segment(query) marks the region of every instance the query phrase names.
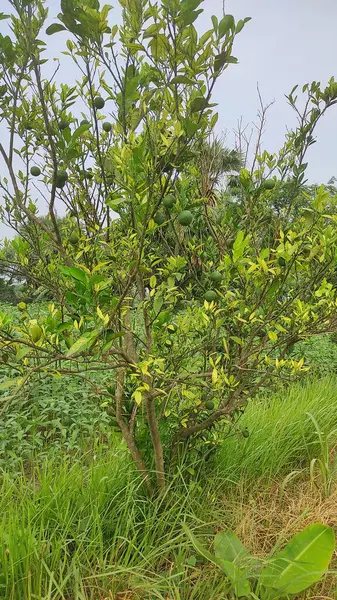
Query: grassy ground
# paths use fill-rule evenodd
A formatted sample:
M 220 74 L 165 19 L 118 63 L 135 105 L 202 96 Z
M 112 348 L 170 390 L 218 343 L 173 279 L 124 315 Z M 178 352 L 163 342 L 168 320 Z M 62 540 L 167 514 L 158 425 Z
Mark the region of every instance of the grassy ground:
M 15 600 L 102 600 L 106 598 L 123 600 L 225 600 L 225 582 L 216 569 L 197 560 L 181 526 L 184 520 L 209 545 L 215 530 L 228 527 L 234 529 L 249 549 L 262 556 L 267 556 L 277 540 L 281 544 L 308 523 L 319 520 L 337 527 L 337 490 L 333 482 L 329 497 L 317 471 L 310 479 L 309 465 L 312 458 L 320 455 L 317 432 L 306 412 L 314 414 L 322 430 L 327 433 L 337 426 L 337 380 L 330 378 L 318 382 L 302 384 L 250 405 L 241 423 L 251 431 L 247 441 L 240 436 L 227 439 L 215 461 L 202 479 L 192 480 L 181 474 L 177 475 L 164 497 L 150 501 L 144 496 L 139 479 L 133 472 L 122 449 L 112 449 L 58 460 L 46 458 L 41 466 L 32 464 L 30 470 L 24 469 L 18 479 L 5 472 L 2 477 L 0 495 L 0 598 Z M 305 598 L 336 599 L 337 583 L 332 572 L 321 584 L 306 594 Z M 330 438 L 330 460 L 332 473 L 336 437 Z

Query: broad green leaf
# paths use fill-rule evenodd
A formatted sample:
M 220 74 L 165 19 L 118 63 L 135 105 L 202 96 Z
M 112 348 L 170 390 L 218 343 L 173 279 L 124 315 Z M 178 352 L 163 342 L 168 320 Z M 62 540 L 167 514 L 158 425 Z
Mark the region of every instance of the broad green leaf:
M 89 348 L 93 342 L 93 341 L 98 334 L 100 332 L 97 330 L 93 330 L 95 331 L 85 334 L 78 339 L 76 341 L 66 353 L 66 357 L 71 357 L 82 352 L 83 352 Z
M 55 23 L 51 25 L 46 29 L 46 34 L 48 35 L 52 35 L 56 33 L 61 31 L 65 31 L 66 29 L 63 25 L 56 23 Z
M 198 8 L 202 1 L 203 0 L 182 0 L 180 4 L 180 10 L 181 12 L 192 11 Z
M 207 101 L 204 97 L 200 96 L 199 96 L 195 98 L 194 99 L 191 104 L 191 112 L 199 112 L 205 109 L 207 105 Z
M 106 203 L 110 208 L 114 209 L 118 207 L 121 203 L 125 202 L 125 200 L 126 199 L 118 197 L 120 198 L 114 198 L 108 199 L 107 198 Z
M 170 83 L 175 84 L 188 84 L 192 85 L 196 84 L 196 81 L 190 78 L 185 75 L 178 75 L 172 79 Z
M 183 528 L 190 540 L 196 551 L 205 558 L 221 569 L 229 579 L 235 590 L 235 592 L 238 597 L 247 596 L 251 593 L 250 584 L 244 573 L 235 565 L 231 562 L 218 557 L 209 552 L 198 540 L 186 525 L 187 524 L 183 524 Z
M 220 39 L 222 37 L 230 30 L 234 31 L 235 29 L 235 21 L 233 16 L 231 15 L 225 15 L 219 24 L 219 35 Z
M 249 553 L 234 532 L 229 530 L 220 532 L 215 536 L 214 541 L 214 550 L 217 557 L 231 562 L 240 561 L 240 559 L 250 556 Z
M 320 580 L 323 575 L 328 568 L 330 562 L 335 548 L 335 534 L 331 527 L 316 523 L 309 526 L 299 533 L 287 544 L 283 550 L 274 557 L 272 561 L 262 572 L 260 576 L 260 583 L 264 586 L 279 590 L 285 594 L 294 593 L 298 593 L 306 589 L 314 583 Z
M 10 15 L 4 14 L 5 13 L 0 13 L 0 20 L 4 20 L 9 18 Z
M 61 268 L 61 272 L 66 275 L 68 275 L 84 284 L 88 283 L 87 282 L 87 277 L 86 273 L 82 270 L 76 267 L 66 267 L 62 266 Z
M 198 9 L 200 10 L 190 11 L 185 11 L 182 16 L 184 25 L 186 26 L 192 24 L 203 11 L 202 9 Z
M 74 132 L 71 138 L 70 142 L 69 147 L 72 147 L 78 138 L 82 135 L 90 130 L 91 126 L 91 125 L 89 122 L 88 124 L 84 124 L 79 126 Z

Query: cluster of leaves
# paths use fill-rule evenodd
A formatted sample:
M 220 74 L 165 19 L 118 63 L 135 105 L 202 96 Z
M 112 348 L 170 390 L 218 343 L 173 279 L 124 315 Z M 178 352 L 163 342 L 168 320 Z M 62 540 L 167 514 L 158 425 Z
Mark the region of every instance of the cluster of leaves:
M 62 380 L 49 379 L 41 382 L 35 381 L 26 392 L 22 400 L 10 405 L 7 411 L 2 416 L 0 428 L 0 466 L 12 471 L 21 466 L 22 461 L 42 460 L 45 455 L 59 454 L 60 450 L 65 454 L 83 450 L 90 451 L 98 440 L 102 446 L 114 435 L 111 420 L 105 411 L 96 404 L 90 393 L 90 389 L 85 389 L 69 377 Z
M 309 373 L 314 375 L 321 376 L 336 374 L 337 370 L 337 347 L 334 335 L 328 335 L 326 334 L 314 336 L 303 342 L 296 344 L 293 350 L 293 355 L 297 358 L 303 357 L 306 365 L 310 367 Z
M 12 38 L 0 38 L 0 49 L 3 60 L 2 82 L 8 91 L 0 102 L 0 115 L 9 125 L 8 147 L 0 143 L 0 151 L 9 174 L 0 181 L 4 202 L 2 217 L 21 235 L 12 246 L 16 269 L 53 301 L 43 318 L 34 319 L 23 302 L 19 325 L 5 312 L 1 314 L 1 360 L 10 368 L 11 378 L 2 384 L 16 399 L 34 378 L 71 376 L 87 383 L 113 416 L 149 489 L 153 487 L 142 444 L 152 447 L 157 487 L 164 488 L 166 467 L 181 445 L 195 440 L 202 444 L 233 425 L 249 399 L 262 386 L 275 379 L 288 379 L 305 371 L 304 361 L 289 355 L 293 344 L 309 335 L 336 328 L 336 202 L 321 188 L 304 211 L 291 212 L 303 184 L 304 158 L 320 116 L 337 100 L 337 85 L 332 79 L 325 90 L 315 83 L 302 89 L 308 100 L 298 129 L 290 133 L 279 155 L 264 153 L 256 158 L 253 170 L 241 169 L 235 195 L 226 203 L 216 191 L 222 167 L 221 160 L 212 174 L 206 141 L 218 120 L 211 97 L 216 82 L 228 66 L 236 61 L 232 54 L 234 40 L 249 19 L 237 21 L 230 15 L 212 18 L 211 28 L 200 36 L 194 23 L 202 9 L 202 0 L 164 0 L 153 4 L 146 0 L 119 0 L 123 10 L 122 27 L 108 27 L 109 7 L 100 8 L 99 0 L 62 0 L 59 21 L 48 28 L 47 33 L 68 31 L 67 53 L 83 75 L 72 89 L 43 77 L 44 43 L 38 38 L 47 18 L 43 2 L 36 0 L 28 3 L 13 2 Z M 287 182 L 289 189 L 287 210 L 276 210 L 276 201 Z M 38 216 L 37 195 L 46 199 L 48 219 Z M 64 206 L 67 215 L 61 222 L 56 216 L 55 204 Z M 80 98 L 85 111 L 80 117 L 76 98 Z M 196 167 L 201 156 L 204 167 L 201 177 Z M 297 111 L 296 98 L 291 94 L 289 101 Z M 29 100 L 25 85 L 32 82 Z M 20 157 L 22 169 L 18 167 L 14 154 Z M 99 372 L 102 377 L 92 380 L 92 374 Z
M 189 529 L 185 526 L 185 530 L 195 549 L 199 554 L 220 568 L 229 581 L 229 591 L 234 593 L 235 598 L 257 596 L 262 599 L 277 598 L 287 598 L 291 595 L 300 593 L 322 578 L 328 568 L 335 549 L 335 534 L 331 527 L 318 523 L 309 526 L 299 533 L 278 553 L 273 553 L 267 564 L 256 557 L 251 556 L 234 532 L 228 531 L 219 532 L 214 539 L 214 555 L 203 546 Z

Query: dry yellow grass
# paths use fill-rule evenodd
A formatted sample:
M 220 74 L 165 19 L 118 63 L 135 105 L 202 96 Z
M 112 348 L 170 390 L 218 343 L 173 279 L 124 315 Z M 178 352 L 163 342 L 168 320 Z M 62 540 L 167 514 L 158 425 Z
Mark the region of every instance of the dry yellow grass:
M 266 556 L 276 544 L 282 546 L 295 534 L 311 523 L 316 522 L 321 522 L 334 528 L 337 534 L 337 486 L 328 498 L 324 498 L 318 489 L 306 481 L 296 483 L 283 490 L 281 484 L 275 484 L 267 489 L 262 489 L 250 494 L 248 498 L 245 489 L 237 496 L 224 498 L 224 503 L 232 513 L 232 525 L 239 537 L 251 552 L 257 555 Z M 336 600 L 337 596 L 337 575 L 330 572 L 324 580 L 300 598 Z M 331 570 L 337 571 L 337 552 L 331 564 Z

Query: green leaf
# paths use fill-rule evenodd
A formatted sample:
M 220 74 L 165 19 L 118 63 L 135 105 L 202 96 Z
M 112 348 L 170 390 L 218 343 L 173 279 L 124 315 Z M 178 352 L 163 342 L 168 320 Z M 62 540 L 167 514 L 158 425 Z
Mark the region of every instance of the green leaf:
M 82 352 L 89 349 L 89 348 L 99 333 L 97 329 L 89 333 L 86 333 L 77 340 L 66 353 L 66 357 L 71 357 Z
M 52 35 L 61 31 L 65 31 L 66 29 L 63 25 L 56 23 L 55 23 L 51 25 L 46 29 L 46 34 L 48 35 Z
M 223 68 L 227 61 L 227 55 L 226 51 L 223 51 L 223 52 L 216 56 L 214 62 L 214 71 L 217 73 Z
M 249 582 L 244 573 L 237 567 L 232 562 L 219 558 L 208 551 L 198 540 L 185 524 L 182 524 L 184 530 L 191 542 L 197 552 L 222 570 L 228 578 L 233 586 L 238 597 L 249 596 L 251 591 Z
M 118 197 L 120 198 L 114 198 L 108 199 L 107 198 L 106 203 L 110 208 L 114 209 L 118 207 L 118 205 L 126 201 L 124 200 L 126 199 Z
M 218 18 L 214 15 L 213 14 L 211 18 L 214 30 L 216 33 L 218 30 L 218 25 L 219 27 Z
M 70 142 L 69 147 L 72 147 L 78 138 L 90 130 L 91 126 L 90 122 L 89 124 L 84 124 L 79 126 L 74 132 L 71 138 Z
M 4 14 L 5 13 L 0 13 L 0 20 L 4 20 L 9 18 L 10 15 Z
M 309 526 L 295 536 L 261 573 L 259 582 L 264 586 L 279 590 L 286 594 L 291 593 L 296 594 L 306 589 L 314 583 L 320 580 L 327 569 L 332 558 L 335 547 L 335 537 L 334 532 L 331 527 L 316 523 Z
M 191 25 L 203 11 L 204 10 L 200 9 L 198 10 L 192 11 L 188 11 L 184 12 L 182 16 L 184 25 L 187 26 L 187 25 Z
M 76 267 L 61 267 L 61 270 L 63 274 L 68 275 L 84 284 L 88 283 L 87 282 L 87 277 L 86 273 L 82 270 Z
M 182 0 L 180 4 L 180 11 L 183 12 L 192 11 L 198 8 L 198 7 L 201 3 L 204 0 Z
M 175 84 L 186 84 L 195 85 L 196 83 L 196 81 L 184 75 L 178 75 L 172 79 L 170 83 Z
M 234 532 L 229 530 L 220 532 L 215 536 L 214 541 L 214 547 L 215 555 L 219 558 L 232 562 L 238 561 L 243 558 L 250 556 L 249 553 Z
M 231 15 L 225 15 L 219 24 L 219 37 L 221 38 L 230 30 L 234 31 L 235 29 L 235 21 L 233 16 Z
M 191 112 L 199 112 L 203 110 L 207 107 L 207 101 L 203 96 L 199 96 L 195 98 L 194 99 L 191 104 Z

